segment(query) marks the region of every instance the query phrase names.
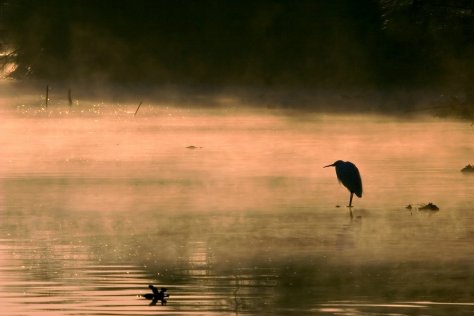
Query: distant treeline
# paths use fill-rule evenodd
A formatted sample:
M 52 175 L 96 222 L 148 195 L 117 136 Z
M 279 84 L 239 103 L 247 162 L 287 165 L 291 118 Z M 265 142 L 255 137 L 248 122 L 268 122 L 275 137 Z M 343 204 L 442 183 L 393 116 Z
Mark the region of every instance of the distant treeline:
M 3 65 L 16 63 L 16 70 L 10 74 L 15 77 L 26 77 L 49 80 L 78 80 L 151 83 L 204 84 L 224 84 L 333 88 L 442 88 L 463 92 L 467 99 L 473 99 L 474 67 L 474 2 L 470 0 L 210 0 L 189 1 L 185 0 L 0 0 L 0 39 Z

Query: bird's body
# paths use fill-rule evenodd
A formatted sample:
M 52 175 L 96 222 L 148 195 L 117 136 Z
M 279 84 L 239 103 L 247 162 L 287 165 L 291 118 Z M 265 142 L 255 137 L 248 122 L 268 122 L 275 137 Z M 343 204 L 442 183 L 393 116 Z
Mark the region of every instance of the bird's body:
M 358 169 L 352 162 L 339 160 L 330 165 L 324 166 L 324 168 L 329 167 L 335 167 L 338 180 L 349 190 L 351 194 L 350 193 L 349 207 L 352 207 L 352 202 L 353 194 L 357 194 L 355 195 L 361 199 L 363 190 L 362 187 L 362 182 L 360 174 Z

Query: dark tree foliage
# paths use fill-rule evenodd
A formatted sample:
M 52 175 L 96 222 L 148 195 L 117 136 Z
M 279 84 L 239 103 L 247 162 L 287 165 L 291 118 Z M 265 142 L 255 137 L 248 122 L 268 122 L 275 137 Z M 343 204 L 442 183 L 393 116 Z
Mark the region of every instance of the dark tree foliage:
M 385 46 L 387 54 L 401 54 L 404 61 L 409 64 L 412 59 L 416 61 L 415 65 L 418 71 L 425 73 L 443 83 L 448 82 L 455 84 L 469 81 L 473 84 L 474 58 L 474 2 L 470 0 L 381 0 L 382 13 L 384 17 L 384 30 L 387 38 L 391 40 L 390 45 Z
M 99 0 L 2 0 L 0 10 L 0 43 L 4 52 L 1 56 L 3 63 L 14 61 L 18 66 L 12 76 L 62 80 L 94 80 L 118 82 L 228 84 L 354 88 L 363 87 L 382 88 L 405 87 L 447 87 L 455 90 L 472 91 L 474 62 L 474 3 L 469 0 L 264 0 L 255 1 L 241 0 Z
M 406 65 L 415 71 L 409 73 L 423 83 L 422 87 L 435 88 L 444 93 L 450 94 L 438 114 L 453 114 L 474 120 L 474 1 L 468 0 L 380 0 L 384 21 L 384 32 L 388 40 L 383 47 L 383 55 L 392 57 L 393 62 L 385 64 L 390 70 L 403 72 Z
M 264 0 L 258 1 L 234 0 L 229 1 L 211 0 L 190 1 L 182 0 L 116 0 L 112 1 L 62 0 L 10 0 L 3 3 L 1 20 L 3 43 L 14 49 L 13 55 L 19 66 L 14 75 L 44 78 L 82 78 L 126 81 L 234 83 L 252 83 L 275 84 L 365 85 L 373 81 L 377 70 L 372 68 L 373 48 L 379 46 L 381 22 L 377 3 L 371 0 L 307 1 Z

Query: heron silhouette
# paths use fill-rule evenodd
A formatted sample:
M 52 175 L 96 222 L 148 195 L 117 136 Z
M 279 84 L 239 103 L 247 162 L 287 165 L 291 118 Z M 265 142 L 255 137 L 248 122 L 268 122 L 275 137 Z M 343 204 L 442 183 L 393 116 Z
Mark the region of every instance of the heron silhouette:
M 335 167 L 337 177 L 340 182 L 350 191 L 350 198 L 348 207 L 351 208 L 353 196 L 355 193 L 357 197 L 362 198 L 362 182 L 360 174 L 358 169 L 352 162 L 346 161 L 338 160 L 332 164 L 323 167 L 323 168 L 330 167 Z M 352 211 L 351 214 L 352 217 Z

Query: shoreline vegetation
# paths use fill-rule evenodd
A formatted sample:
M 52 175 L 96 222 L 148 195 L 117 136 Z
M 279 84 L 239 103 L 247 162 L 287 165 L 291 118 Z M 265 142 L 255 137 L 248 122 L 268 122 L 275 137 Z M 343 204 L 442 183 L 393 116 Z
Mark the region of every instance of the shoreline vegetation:
M 353 113 L 384 114 L 393 116 L 410 117 L 421 115 L 427 115 L 440 118 L 451 118 L 474 122 L 474 109 L 467 101 L 464 95 L 450 96 L 434 90 L 428 91 L 417 91 L 393 90 L 384 92 L 379 90 L 346 90 L 330 89 L 324 90 L 305 88 L 254 86 L 195 85 L 153 84 L 144 85 L 136 84 L 86 83 L 57 82 L 45 83 L 45 81 L 32 79 L 20 80 L 4 79 L 0 84 L 3 96 L 28 96 L 34 104 L 46 106 L 46 91 L 48 91 L 48 104 L 54 106 L 58 104 L 66 104 L 73 107 L 83 101 L 99 101 L 113 104 L 130 103 L 135 103 L 135 112 L 139 103 L 151 104 L 156 103 L 162 103 L 173 106 L 215 108 L 235 108 L 241 106 L 259 109 L 271 109 L 282 110 L 349 114 Z

